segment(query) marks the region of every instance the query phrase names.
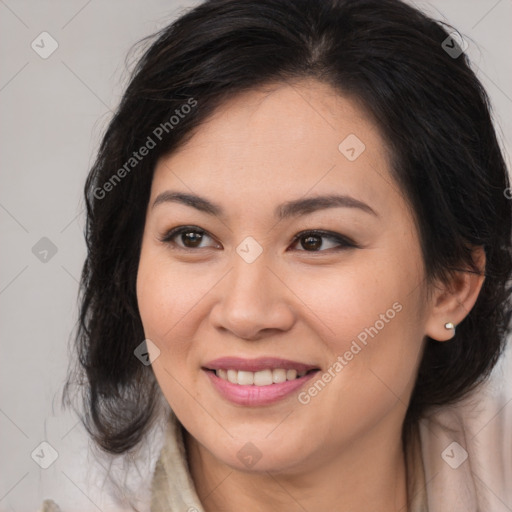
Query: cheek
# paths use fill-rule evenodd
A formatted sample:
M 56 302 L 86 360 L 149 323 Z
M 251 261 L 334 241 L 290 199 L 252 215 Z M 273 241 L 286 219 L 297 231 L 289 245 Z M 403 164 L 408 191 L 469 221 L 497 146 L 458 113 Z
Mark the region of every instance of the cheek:
M 305 316 L 316 322 L 315 330 L 321 329 L 322 336 L 337 353 L 344 349 L 349 349 L 351 340 L 359 338 L 363 343 L 370 335 L 365 329 L 372 327 L 376 322 L 378 332 L 383 331 L 398 315 L 398 310 L 405 297 L 406 284 L 399 273 L 374 260 L 371 264 L 361 265 L 357 268 L 348 266 L 329 271 L 317 272 L 308 275 L 304 273 L 294 279 L 294 292 L 301 299 L 305 306 L 304 310 Z
M 197 380 L 201 376 L 197 370 L 199 344 L 191 342 L 198 338 L 197 331 L 206 316 L 207 296 L 219 279 L 218 272 L 195 265 L 174 260 L 165 253 L 143 245 L 137 277 L 137 295 L 139 310 L 145 334 L 158 348 L 159 354 L 152 364 L 152 369 L 167 400 L 174 410 L 181 411 L 190 408 L 190 393 L 196 394 Z
M 412 260 L 389 263 L 383 258 L 373 258 L 372 264 L 345 272 L 332 272 L 328 279 L 301 279 L 297 293 L 311 309 L 314 314 L 309 314 L 312 329 L 319 335 L 328 350 L 327 366 L 336 377 L 332 379 L 338 395 L 343 390 L 353 396 L 366 397 L 364 402 L 368 403 L 385 393 L 395 396 L 406 395 L 414 382 L 422 347 L 421 313 L 423 302 L 420 294 L 421 268 L 417 269 Z M 370 392 L 365 394 L 364 387 Z
M 186 365 L 190 344 L 185 341 L 190 338 L 186 334 L 187 314 L 197 300 L 189 280 L 174 266 L 170 267 L 170 259 L 163 257 L 143 244 L 137 276 L 137 294 L 138 306 L 146 338 L 151 340 L 156 346 L 158 350 L 156 358 L 152 358 L 152 369 L 163 393 L 171 408 L 178 411 L 186 408 L 190 396 L 183 392 L 186 376 L 183 371 Z M 190 389 L 188 382 L 185 388 Z
M 189 272 L 185 272 L 183 266 L 176 262 L 172 263 L 172 259 L 149 249 L 145 250 L 143 245 L 137 277 L 137 297 L 139 310 L 146 335 L 150 338 L 154 337 L 156 342 L 160 344 L 170 337 L 172 340 L 172 332 L 179 332 L 186 324 L 186 318 L 195 305 L 207 292 L 210 285 L 208 275 L 197 275 Z

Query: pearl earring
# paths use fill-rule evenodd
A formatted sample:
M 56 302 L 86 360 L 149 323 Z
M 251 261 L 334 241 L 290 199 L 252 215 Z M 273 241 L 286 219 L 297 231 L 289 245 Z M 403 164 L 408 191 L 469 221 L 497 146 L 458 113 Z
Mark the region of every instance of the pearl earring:
M 444 327 L 447 329 L 453 329 L 455 332 L 455 326 L 452 322 L 449 322 L 445 323 Z

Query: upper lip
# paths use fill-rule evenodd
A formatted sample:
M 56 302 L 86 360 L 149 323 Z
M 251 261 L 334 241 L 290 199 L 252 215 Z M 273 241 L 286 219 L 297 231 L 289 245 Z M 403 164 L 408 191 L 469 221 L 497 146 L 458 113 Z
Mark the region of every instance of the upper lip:
M 319 369 L 318 366 L 312 365 L 290 360 L 272 357 L 262 357 L 254 359 L 247 359 L 236 357 L 223 357 L 207 362 L 204 366 L 205 369 L 212 370 L 216 370 L 220 369 L 229 370 L 229 369 L 255 372 L 267 369 L 294 369 L 300 372 L 307 371 L 315 369 Z

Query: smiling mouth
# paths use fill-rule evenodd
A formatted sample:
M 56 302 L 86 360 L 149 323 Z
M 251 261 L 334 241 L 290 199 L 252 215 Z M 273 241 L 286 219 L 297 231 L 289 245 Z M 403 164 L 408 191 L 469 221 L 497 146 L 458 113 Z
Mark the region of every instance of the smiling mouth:
M 203 368 L 214 374 L 219 378 L 232 384 L 244 386 L 269 386 L 299 379 L 311 373 L 319 371 L 319 369 L 302 370 L 277 368 L 273 369 L 264 369 L 256 372 L 232 369 L 213 369 Z

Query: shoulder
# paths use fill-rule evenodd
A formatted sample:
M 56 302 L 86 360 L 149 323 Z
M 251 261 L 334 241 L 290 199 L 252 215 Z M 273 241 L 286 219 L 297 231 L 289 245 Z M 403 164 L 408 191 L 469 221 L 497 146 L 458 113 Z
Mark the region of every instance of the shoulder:
M 425 473 L 425 482 L 430 510 L 434 512 L 446 510 L 453 512 L 473 510 L 503 510 L 503 504 L 512 504 L 512 489 L 510 485 L 512 478 L 512 348 L 510 346 L 488 380 L 482 383 L 459 403 L 434 409 L 421 421 L 419 427 L 422 457 Z

